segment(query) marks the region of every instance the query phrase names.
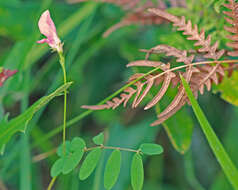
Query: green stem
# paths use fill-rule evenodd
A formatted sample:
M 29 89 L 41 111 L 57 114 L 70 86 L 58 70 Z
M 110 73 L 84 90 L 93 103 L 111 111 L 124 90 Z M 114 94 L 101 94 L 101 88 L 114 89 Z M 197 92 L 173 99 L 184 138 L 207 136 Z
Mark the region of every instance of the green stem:
M 64 112 L 63 116 L 64 114 L 63 121 L 63 144 L 64 154 L 66 151 L 66 143 L 65 145 L 66 137 L 66 122 L 67 106 L 67 90 L 65 90 L 64 93 Z M 62 68 L 64 80 L 64 84 L 68 83 L 67 82 L 67 79 L 65 65 L 65 58 L 63 54 L 63 52 L 59 52 L 60 62 Z
M 205 115 L 201 109 L 190 88 L 189 85 L 183 77 L 184 76 L 180 76 L 188 97 L 192 105 L 193 110 L 197 118 L 206 137 L 210 146 L 218 161 L 229 181 L 232 185 L 235 190 L 238 190 L 238 171 L 225 150 L 223 146 L 216 135 L 213 129 L 210 125 Z
M 114 150 L 118 150 L 130 152 L 134 152 L 139 153 L 140 151 L 141 150 L 136 150 L 127 148 L 115 147 L 109 146 L 99 145 L 101 146 L 97 146 L 89 148 L 85 148 L 85 152 L 87 152 L 93 150 L 97 148 L 106 149 Z
M 52 178 L 52 179 L 47 189 L 47 190 L 51 190 L 55 182 L 57 177 L 56 177 Z

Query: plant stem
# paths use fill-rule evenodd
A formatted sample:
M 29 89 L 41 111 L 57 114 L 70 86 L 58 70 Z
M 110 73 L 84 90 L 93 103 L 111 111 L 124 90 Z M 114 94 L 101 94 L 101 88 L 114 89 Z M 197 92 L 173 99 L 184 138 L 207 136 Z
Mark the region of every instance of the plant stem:
M 97 148 L 105 149 L 118 150 L 130 152 L 136 152 L 136 153 L 140 152 L 140 150 L 136 150 L 127 148 L 116 147 L 108 146 L 107 146 L 102 145 L 93 147 L 89 148 L 86 148 L 85 150 L 86 152 L 89 151 L 93 150 Z
M 65 90 L 64 93 L 64 112 L 63 116 L 64 114 L 63 119 L 63 145 L 64 155 L 66 151 L 66 143 L 65 145 L 66 137 L 66 121 L 67 105 L 67 90 Z M 60 63 L 62 68 L 64 80 L 64 84 L 66 84 L 67 83 L 67 79 L 65 65 L 65 58 L 63 54 L 63 52 L 58 52 L 60 59 Z
M 86 149 L 83 151 L 88 152 L 98 148 L 105 149 L 113 150 L 117 150 L 131 152 L 139 153 L 141 152 L 140 150 L 136 150 L 127 148 L 116 147 L 108 146 L 101 145 L 99 146 L 92 147 L 88 148 L 84 148 Z M 33 157 L 32 162 L 38 162 L 43 160 L 56 153 L 56 149 L 53 149 L 45 153 L 37 155 Z
M 52 178 L 48 187 L 47 190 L 51 190 L 55 182 L 57 177 L 53 177 L 55 178 Z

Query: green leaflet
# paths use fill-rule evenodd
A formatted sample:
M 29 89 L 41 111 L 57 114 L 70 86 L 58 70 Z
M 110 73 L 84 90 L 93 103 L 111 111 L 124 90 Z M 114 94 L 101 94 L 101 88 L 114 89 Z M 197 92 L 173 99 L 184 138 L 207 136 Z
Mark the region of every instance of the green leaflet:
M 112 189 L 112 188 L 115 184 L 118 178 L 120 172 L 121 162 L 121 154 L 120 150 L 114 150 L 108 160 L 106 166 L 104 176 L 104 187 L 108 190 Z
M 64 165 L 65 159 L 63 158 L 61 158 L 57 160 L 53 165 L 51 169 L 51 173 L 50 171 L 52 177 L 55 177 L 59 175 L 62 171 Z
M 57 151 L 57 155 L 60 157 L 63 157 L 63 143 L 58 147 Z M 70 148 L 71 144 L 70 141 L 65 141 L 66 150 L 66 154 L 67 156 L 70 152 Z
M 131 170 L 131 184 L 133 188 L 133 190 L 142 190 L 143 186 L 144 179 L 144 175 L 143 162 L 141 156 L 139 154 L 135 154 L 133 157 L 132 161 Z
M 65 157 L 65 161 L 63 166 L 62 171 L 63 174 L 67 174 L 71 172 L 79 163 L 83 156 L 84 152 L 84 150 L 82 149 L 80 149 L 76 151 L 72 153 L 71 153 Z
M 163 148 L 159 145 L 157 144 L 145 143 L 141 145 L 140 148 L 141 152 L 145 153 L 143 154 L 152 155 L 157 155 L 163 153 Z
M 100 145 L 104 143 L 104 135 L 105 134 L 101 133 L 100 134 L 96 136 L 93 138 L 93 142 L 97 145 Z
M 71 142 L 67 141 L 66 142 L 66 148 L 65 153 L 63 152 L 64 148 L 63 144 L 60 145 L 57 151 L 57 153 L 60 157 L 53 165 L 51 169 L 51 176 L 54 177 L 58 176 L 60 173 L 67 174 L 69 173 L 78 165 L 82 158 L 84 154 L 84 149 L 86 146 L 84 140 L 78 137 L 75 137 Z
M 100 159 L 102 153 L 102 149 L 101 148 L 97 148 L 93 150 L 87 155 L 87 156 L 82 165 L 80 169 L 79 176 L 80 180 L 84 180 L 90 176 L 96 167 Z
M 238 79 L 238 72 L 236 71 L 235 70 L 231 77 L 229 77 L 225 76 L 223 80 L 219 85 L 215 86 L 214 87 L 214 92 L 221 92 L 221 97 L 228 102 L 234 105 L 238 106 L 238 87 L 237 83 Z
M 68 82 L 67 84 L 63 85 L 60 87 L 55 91 L 49 95 L 42 98 L 35 103 L 25 111 L 25 112 L 13 119 L 8 122 L 4 121 L 1 121 L 0 126 L 0 149 L 7 143 L 14 134 L 20 131 L 21 132 L 25 132 L 28 122 L 32 119 L 33 115 L 41 108 L 54 98 L 58 96 L 62 95 L 62 92 L 69 87 L 72 83 L 73 82 Z

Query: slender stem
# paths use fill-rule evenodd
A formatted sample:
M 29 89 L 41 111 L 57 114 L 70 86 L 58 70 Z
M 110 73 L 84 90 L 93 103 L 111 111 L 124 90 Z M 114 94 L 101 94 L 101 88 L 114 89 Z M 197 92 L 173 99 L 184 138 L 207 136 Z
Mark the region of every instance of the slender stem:
M 64 155 L 66 151 L 66 143 L 65 145 L 66 137 L 66 121 L 67 105 L 67 90 L 65 90 L 64 93 L 64 112 L 63 116 L 64 114 L 63 121 L 63 145 Z M 63 52 L 59 52 L 60 62 L 62 68 L 64 80 L 64 84 L 68 83 L 67 82 L 67 79 L 65 65 L 65 58 L 63 54 Z
M 97 148 L 106 149 L 114 150 L 118 150 L 130 152 L 136 152 L 136 153 L 140 152 L 140 150 L 136 150 L 127 148 L 116 147 L 108 146 L 107 146 L 102 145 L 93 147 L 89 148 L 86 148 L 85 151 L 86 152 L 93 150 Z
M 51 190 L 55 182 L 57 177 L 53 177 L 55 178 L 52 178 L 48 187 L 47 190 Z
M 137 153 L 141 151 L 137 150 L 126 148 L 115 147 L 109 146 L 104 146 L 104 149 L 115 149 L 123 151 L 132 152 L 136 152 Z
M 39 162 L 49 157 L 50 156 L 55 154 L 57 150 L 56 148 L 53 149 L 47 152 L 37 155 L 32 158 L 32 162 L 34 163 Z
M 189 67 L 190 66 L 204 65 L 209 64 L 214 64 L 212 63 L 216 64 L 229 63 L 237 63 L 238 61 L 238 60 L 224 60 L 222 61 L 212 61 L 196 62 L 191 64 L 185 65 L 180 66 L 176 67 L 173 68 L 165 71 L 153 77 L 153 79 L 154 79 L 158 78 L 167 73 L 170 72 L 178 70 Z
M 83 151 L 88 152 L 98 148 L 104 149 L 117 150 L 125 151 L 129 152 L 133 152 L 137 153 L 141 152 L 140 150 L 136 150 L 127 148 L 116 147 L 108 146 L 101 145 L 99 146 L 92 147 L 88 148 L 84 148 L 86 149 Z M 33 157 L 32 162 L 38 162 L 43 160 L 51 156 L 51 155 L 55 154 L 57 149 L 53 149 L 45 153 L 37 155 Z

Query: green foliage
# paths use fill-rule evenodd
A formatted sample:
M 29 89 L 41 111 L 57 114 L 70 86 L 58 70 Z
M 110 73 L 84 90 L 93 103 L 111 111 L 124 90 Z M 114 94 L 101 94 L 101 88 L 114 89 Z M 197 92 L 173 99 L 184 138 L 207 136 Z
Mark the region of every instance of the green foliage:
M 58 176 L 62 171 L 64 166 L 65 161 L 65 157 L 61 157 L 63 158 L 58 159 L 53 165 L 51 169 L 51 176 L 54 177 Z
M 114 150 L 108 160 L 106 166 L 104 176 L 104 187 L 108 190 L 112 189 L 112 188 L 115 184 L 118 178 L 120 172 L 121 164 L 121 154 L 120 150 Z
M 80 180 L 84 180 L 88 178 L 92 173 L 95 169 L 98 163 L 102 153 L 102 149 L 100 147 L 98 148 L 97 148 L 93 150 L 88 154 L 83 163 L 80 169 L 79 176 Z
M 87 148 L 85 143 L 83 139 L 76 137 L 71 141 L 66 141 L 64 145 L 63 143 L 57 148 L 57 154 L 59 157 L 52 166 L 51 171 L 51 176 L 56 177 L 61 174 L 67 174 L 74 170 L 82 159 L 83 155 L 89 152 L 82 164 L 80 168 L 79 175 L 79 180 L 84 180 L 88 178 L 93 172 L 99 163 L 100 159 L 102 156 L 102 151 L 109 149 L 113 150 L 113 151 L 108 159 L 105 167 L 104 176 L 104 187 L 109 190 L 113 188 L 117 181 L 119 176 L 121 167 L 122 157 L 121 151 L 133 152 L 135 155 L 132 162 L 131 171 L 131 176 L 133 188 L 141 187 L 142 189 L 143 184 L 143 180 L 139 182 L 136 180 L 140 180 L 142 178 L 143 168 L 143 164 L 141 156 L 139 154 L 153 155 L 157 155 L 163 153 L 163 149 L 160 145 L 149 143 L 145 143 L 141 144 L 138 150 L 116 147 L 107 146 L 103 145 L 104 137 L 103 133 L 101 133 L 95 137 L 93 137 L 93 141 L 99 145 L 95 147 Z
M 63 144 L 58 148 L 57 153 L 60 157 L 54 164 L 51 169 L 51 176 L 54 177 L 58 176 L 60 173 L 67 174 L 71 172 L 79 163 L 82 158 L 84 153 L 84 149 L 86 145 L 83 139 L 79 138 L 80 137 L 75 137 L 71 142 L 67 141 L 64 146 L 64 144 Z
M 238 176 L 238 171 L 228 155 L 225 150 L 223 146 L 216 135 L 209 123 L 206 117 L 200 107 L 191 90 L 188 84 L 185 79 L 181 76 L 180 76 L 185 89 L 188 97 L 192 105 L 193 110 L 197 118 L 206 137 L 209 143 L 209 144 L 215 155 L 225 174 L 232 185 L 234 189 L 238 190 L 238 180 L 237 182 Z
M 226 0 L 221 0 L 217 1 L 214 5 L 214 9 L 215 9 L 217 13 L 220 13 L 220 8 L 224 5 L 222 4 L 226 3 Z
M 62 83 L 61 71 L 56 55 L 49 50 L 47 45 L 35 44 L 40 37 L 37 27 L 37 22 L 40 15 L 44 10 L 49 9 L 55 22 L 59 36 L 64 43 L 64 52 L 66 56 L 66 67 L 68 78 L 75 83 L 70 89 L 68 107 L 67 138 L 78 135 L 91 143 L 92 135 L 106 128 L 105 142 L 101 134 L 94 143 L 99 146 L 85 148 L 82 164 L 66 175 L 61 175 L 64 167 L 66 171 L 74 166 L 75 160 L 68 159 L 68 166 L 65 167 L 66 158 L 62 144 L 58 149 L 56 155 L 52 155 L 61 138 L 62 125 L 62 97 L 56 98 L 48 105 L 43 107 L 34 114 L 27 126 L 26 133 L 30 140 L 27 154 L 22 145 L 22 138 L 9 138 L 5 152 L 0 158 L 0 168 L 1 187 L 12 189 L 44 189 L 46 184 L 50 179 L 43 168 L 51 168 L 51 176 L 58 176 L 52 189 L 63 190 L 67 189 L 74 190 L 79 189 L 102 190 L 105 165 L 111 152 L 100 146 L 116 145 L 115 148 L 128 147 L 135 151 L 139 151 L 140 145 L 147 142 L 152 143 L 156 140 L 166 145 L 166 162 L 162 155 L 149 157 L 141 153 L 122 151 L 120 176 L 112 190 L 126 190 L 131 189 L 130 180 L 134 190 L 144 189 L 149 190 L 166 189 L 170 190 L 193 189 L 201 189 L 198 183 L 205 184 L 212 190 L 229 190 L 233 189 L 223 172 L 219 172 L 219 166 L 216 162 L 216 157 L 212 157 L 198 129 L 193 130 L 195 123 L 194 119 L 190 114 L 187 106 L 163 124 L 166 134 L 162 131 L 162 127 L 150 128 L 149 124 L 155 116 L 154 110 L 142 111 L 141 109 L 107 110 L 102 112 L 84 111 L 80 109 L 81 105 L 98 103 L 101 98 L 107 96 L 122 86 L 134 70 L 129 70 L 124 67 L 130 61 L 144 59 L 144 53 L 137 50 L 143 48 L 148 49 L 157 44 L 164 44 L 173 45 L 180 49 L 191 49 L 193 43 L 188 41 L 178 32 L 171 30 L 173 26 L 166 24 L 152 26 L 148 25 L 140 26 L 128 26 L 116 31 L 107 38 L 102 38 L 102 34 L 111 26 L 122 18 L 124 11 L 120 7 L 101 3 L 99 7 L 95 2 L 75 4 L 70 4 L 66 1 L 38 0 L 9 0 L 0 2 L 0 67 L 19 70 L 18 74 L 5 83 L 0 89 L 0 138 L 2 129 L 18 117 L 24 120 L 16 120 L 24 123 L 13 128 L 25 128 L 25 117 L 20 117 L 20 106 L 24 101 L 23 97 L 27 96 L 30 105 L 40 97 L 47 95 L 55 89 Z M 199 97 L 199 101 L 215 131 L 221 139 L 231 158 L 237 165 L 237 135 L 238 117 L 233 105 L 237 105 L 237 72 L 230 78 L 225 77 L 222 83 L 217 86 L 213 85 L 214 92 L 219 94 L 225 100 L 231 104 L 222 101 L 218 96 L 207 93 Z M 224 0 L 199 1 L 193 0 L 186 0 L 187 7 L 168 8 L 170 13 L 191 19 L 193 23 L 206 30 L 206 36 L 211 33 L 213 42 L 219 40 L 219 48 L 227 49 L 225 44 L 229 41 L 226 37 L 227 33 L 224 29 L 225 22 L 222 4 Z M 174 153 L 173 148 L 182 154 L 186 153 L 190 147 L 192 152 L 188 173 L 184 166 L 184 155 L 179 155 Z M 131 173 L 127 170 L 132 168 L 132 157 L 142 169 L 138 172 L 138 166 Z M 70 149 L 72 141 L 66 141 L 66 156 L 75 151 Z M 100 103 L 105 102 L 122 92 L 121 89 Z M 170 102 L 173 94 L 168 93 L 165 100 Z M 26 72 L 30 72 L 30 81 L 26 83 Z M 88 177 L 86 181 L 79 181 L 80 173 L 84 178 Z M 146 172 L 144 185 L 143 183 L 144 167 Z M 165 0 L 166 5 L 170 5 L 171 0 Z M 100 159 L 95 160 L 101 149 Z M 27 183 L 21 180 L 32 179 Z M 142 0 L 140 5 L 144 5 L 146 1 Z M 150 0 L 158 4 L 159 0 Z M 192 165 L 196 169 L 191 173 Z M 191 145 L 192 133 L 194 139 Z M 165 62 L 172 61 L 165 58 Z M 170 65 L 175 66 L 173 60 Z M 8 114 L 10 122 L 6 120 Z M 5 150 L 2 145 L 0 151 Z M 177 168 L 171 172 L 170 168 Z M 168 138 L 163 136 L 167 134 Z
M 96 136 L 93 138 L 93 142 L 97 145 L 100 145 L 104 143 L 104 135 L 105 134 L 101 133 L 100 134 Z
M 143 162 L 141 156 L 139 154 L 135 154 L 133 157 L 131 168 L 131 183 L 134 190 L 142 190 L 143 186 L 144 179 L 144 175 Z
M 234 72 L 232 76 L 228 78 L 229 77 L 225 76 L 223 82 L 216 86 L 214 86 L 214 92 L 221 92 L 221 97 L 228 102 L 234 105 L 238 106 L 238 88 L 237 84 L 238 78 L 238 71 Z
M 66 154 L 66 151 L 65 154 L 63 156 L 65 159 L 64 165 L 62 171 L 63 174 L 67 174 L 73 170 L 78 164 L 82 158 L 84 153 L 85 143 L 81 138 L 77 137 L 73 139 L 70 146 L 69 154 Z
M 0 122 L 0 149 L 7 143 L 14 134 L 20 131 L 21 132 L 25 132 L 27 126 L 29 122 L 37 111 L 44 106 L 50 101 L 54 98 L 58 96 L 62 95 L 62 92 L 69 87 L 72 83 L 70 82 L 60 87 L 52 93 L 49 95 L 42 98 L 35 103 L 25 111 L 25 112 L 13 119 L 8 122 L 4 120 Z
M 142 144 L 140 147 L 141 152 L 147 155 L 158 155 L 162 153 L 163 153 L 163 149 L 160 145 L 148 143 L 144 143 L 146 144 Z

